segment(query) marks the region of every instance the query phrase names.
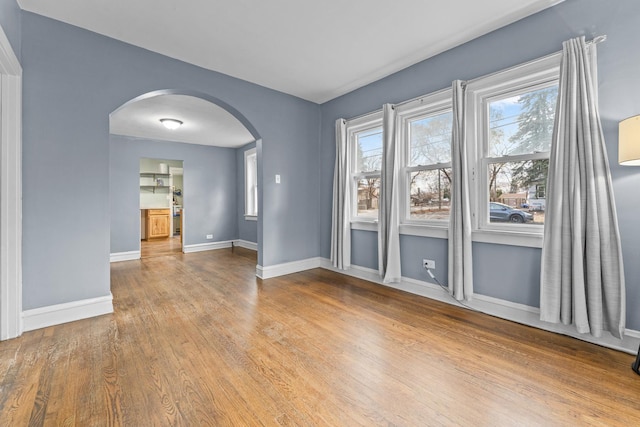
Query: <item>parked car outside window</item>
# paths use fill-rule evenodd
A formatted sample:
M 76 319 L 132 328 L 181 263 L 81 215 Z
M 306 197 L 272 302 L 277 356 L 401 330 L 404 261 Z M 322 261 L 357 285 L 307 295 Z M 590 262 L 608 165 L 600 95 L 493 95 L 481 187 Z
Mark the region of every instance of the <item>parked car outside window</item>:
M 530 213 L 522 211 L 501 203 L 494 202 L 490 202 L 490 222 L 504 222 L 523 223 L 533 221 L 534 216 Z

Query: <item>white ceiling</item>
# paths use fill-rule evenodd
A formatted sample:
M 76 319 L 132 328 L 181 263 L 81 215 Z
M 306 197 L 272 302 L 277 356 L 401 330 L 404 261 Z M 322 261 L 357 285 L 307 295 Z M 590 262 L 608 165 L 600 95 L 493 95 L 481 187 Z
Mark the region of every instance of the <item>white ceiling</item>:
M 270 0 L 58 0 L 54 1 L 17 0 L 21 8 L 175 58 L 318 103 L 323 103 L 493 30 L 558 3 L 563 0 Z
M 224 109 L 208 101 L 196 97 L 184 95 L 165 94 L 157 96 L 148 97 L 126 104 L 110 115 L 110 133 L 149 139 L 173 141 L 233 148 L 242 146 L 255 140 L 250 132 L 232 115 Z M 174 130 L 167 130 L 159 121 L 163 118 L 171 118 L 183 121 L 183 125 Z

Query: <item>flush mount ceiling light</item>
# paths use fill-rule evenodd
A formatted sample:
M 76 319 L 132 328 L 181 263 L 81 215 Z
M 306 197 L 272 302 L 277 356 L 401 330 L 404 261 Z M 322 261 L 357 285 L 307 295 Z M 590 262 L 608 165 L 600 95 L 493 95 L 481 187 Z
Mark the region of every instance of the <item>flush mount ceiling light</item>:
M 182 121 L 176 119 L 166 118 L 162 118 L 164 119 L 160 119 L 160 121 L 165 127 L 166 128 L 170 130 L 174 130 L 180 127 L 183 123 Z

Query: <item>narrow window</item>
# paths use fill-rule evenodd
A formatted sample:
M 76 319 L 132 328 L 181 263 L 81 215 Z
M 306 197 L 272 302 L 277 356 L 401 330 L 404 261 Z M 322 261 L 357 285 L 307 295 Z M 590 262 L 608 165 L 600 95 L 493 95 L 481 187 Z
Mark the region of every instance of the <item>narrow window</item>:
M 381 183 L 382 145 L 381 113 L 374 113 L 363 118 L 350 121 L 347 126 L 347 130 L 351 153 L 351 174 L 353 182 L 352 201 L 353 205 L 352 214 L 352 220 L 370 222 L 376 221 L 378 217 L 378 207 Z
M 257 156 L 256 149 L 254 148 L 244 152 L 245 160 L 245 218 L 250 220 L 256 218 L 258 214 L 258 196 L 257 173 Z

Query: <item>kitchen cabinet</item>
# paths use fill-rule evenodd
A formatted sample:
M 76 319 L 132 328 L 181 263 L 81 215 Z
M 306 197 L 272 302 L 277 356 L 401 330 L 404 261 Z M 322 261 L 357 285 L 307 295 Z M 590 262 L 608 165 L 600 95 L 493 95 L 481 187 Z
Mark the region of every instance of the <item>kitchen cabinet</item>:
M 172 217 L 170 209 L 147 209 L 143 211 L 145 230 L 144 238 L 147 240 L 151 239 L 168 238 L 171 234 Z

